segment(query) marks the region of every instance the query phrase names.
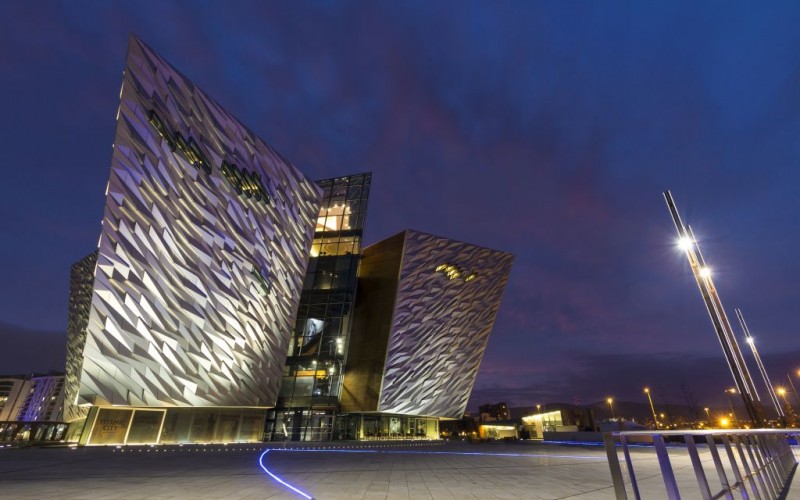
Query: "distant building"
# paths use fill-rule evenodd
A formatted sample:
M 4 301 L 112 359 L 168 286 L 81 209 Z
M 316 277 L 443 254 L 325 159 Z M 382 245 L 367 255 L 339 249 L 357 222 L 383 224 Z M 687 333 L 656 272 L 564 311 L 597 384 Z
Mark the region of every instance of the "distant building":
M 479 413 L 481 417 L 481 421 L 486 422 L 493 420 L 508 420 L 511 418 L 509 409 L 504 401 L 496 404 L 486 404 L 479 406 Z
M 50 373 L 13 377 L 0 377 L 0 441 L 58 441 L 65 437 L 67 426 L 63 420 L 65 378 L 63 374 Z
M 598 427 L 595 421 L 592 409 L 568 404 L 548 404 L 539 411 L 522 417 L 522 433 L 521 437 L 531 439 L 542 439 L 546 432 L 568 432 L 597 431 Z
M 23 403 L 31 388 L 31 381 L 21 376 L 17 377 L 9 376 L 4 377 L 0 377 L 0 422 L 12 421 L 16 421 Z

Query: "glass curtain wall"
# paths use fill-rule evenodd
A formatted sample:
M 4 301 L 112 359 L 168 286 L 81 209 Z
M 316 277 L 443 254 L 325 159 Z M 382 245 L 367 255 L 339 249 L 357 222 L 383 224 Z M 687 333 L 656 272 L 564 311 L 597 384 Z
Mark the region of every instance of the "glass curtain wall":
M 284 372 L 276 410 L 268 421 L 267 432 L 273 440 L 331 440 L 332 418 L 338 407 L 356 290 L 357 274 L 371 178 L 370 172 L 320 181 L 316 183 L 323 189 L 323 197 L 297 317 Z

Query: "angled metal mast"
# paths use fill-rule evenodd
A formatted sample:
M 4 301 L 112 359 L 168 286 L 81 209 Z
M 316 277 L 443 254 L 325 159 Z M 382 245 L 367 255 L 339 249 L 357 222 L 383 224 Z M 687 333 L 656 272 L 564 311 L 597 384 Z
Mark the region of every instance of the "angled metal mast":
M 721 346 L 737 389 L 741 396 L 749 417 L 758 428 L 764 425 L 764 419 L 759 397 L 740 349 L 711 277 L 711 273 L 704 260 L 698 244 L 690 227 L 683 224 L 670 191 L 664 191 L 664 196 L 674 223 L 677 230 L 681 247 L 685 252 Z
M 779 418 L 784 418 L 785 414 L 766 371 L 748 327 L 739 308 L 735 308 L 735 313 L 739 321 L 745 336 L 745 340 L 750 346 L 757 365 L 766 387 L 771 400 L 775 408 Z

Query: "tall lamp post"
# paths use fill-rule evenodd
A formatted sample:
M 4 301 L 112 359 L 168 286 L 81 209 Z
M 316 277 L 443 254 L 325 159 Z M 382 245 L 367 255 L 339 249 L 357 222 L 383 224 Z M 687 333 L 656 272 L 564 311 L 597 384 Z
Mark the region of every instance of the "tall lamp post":
M 725 390 L 726 395 L 731 411 L 731 415 L 733 420 L 733 424 L 737 427 L 740 427 L 738 418 L 735 411 L 731 398 L 731 394 L 736 394 L 736 388 L 730 388 Z
M 778 387 L 776 390 L 777 394 L 783 398 L 784 403 L 784 407 L 786 411 L 782 418 L 786 426 L 794 425 L 794 410 L 787 398 L 787 390 L 783 387 Z
M 609 405 L 611 411 L 612 417 L 612 419 L 616 419 L 613 407 L 613 398 L 609 397 L 608 399 L 607 397 L 607 402 Z
M 659 423 L 657 418 L 649 388 L 645 386 L 644 391 L 644 392 L 647 396 L 651 409 L 654 420 L 654 422 L 656 429 L 659 429 Z
M 663 194 L 678 234 L 680 247 L 685 253 L 699 289 L 735 384 L 742 399 L 749 417 L 757 428 L 764 425 L 764 417 L 759 396 L 748 369 L 712 278 L 710 270 L 707 266 L 691 227 L 683 224 L 670 191 L 663 192 Z
M 800 396 L 798 396 L 798 394 L 792 379 L 788 372 L 787 374 L 787 378 L 794 393 L 795 397 L 799 404 L 800 404 Z M 800 370 L 798 370 L 796 375 L 800 376 Z
M 736 307 L 735 313 L 739 321 L 745 336 L 746 343 L 750 345 L 751 350 L 764 383 L 766 387 L 770 398 L 776 410 L 777 415 L 781 419 L 785 417 L 783 408 L 781 406 L 763 363 L 756 347 L 755 342 L 745 321 L 742 313 L 740 309 Z

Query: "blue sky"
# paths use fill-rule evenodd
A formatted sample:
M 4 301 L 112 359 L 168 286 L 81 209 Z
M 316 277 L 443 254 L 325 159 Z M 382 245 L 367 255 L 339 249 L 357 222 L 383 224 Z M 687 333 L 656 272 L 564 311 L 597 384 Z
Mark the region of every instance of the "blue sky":
M 516 253 L 516 263 L 476 386 L 472 403 L 504 398 L 514 405 L 603 398 L 642 399 L 641 386 L 663 387 L 664 396 L 680 402 L 680 383 L 686 381 L 702 404 L 722 404 L 722 389 L 731 383 L 723 357 L 685 258 L 674 248 L 674 230 L 660 192 L 670 188 L 686 221 L 695 229 L 726 308 L 741 307 L 774 379 L 800 366 L 800 349 L 793 316 L 800 273 L 799 171 L 800 135 L 800 7 L 789 1 L 758 5 L 739 2 L 58 2 L 7 2 L 0 3 L 0 104 L 7 118 L 0 125 L 3 149 L 0 215 L 4 245 L 0 246 L 0 336 L 0 373 L 58 368 L 63 352 L 70 264 L 95 248 L 110 162 L 114 120 L 128 35 L 137 34 L 310 177 L 319 179 L 361 171 L 374 172 L 366 239 L 372 243 L 408 227 Z

